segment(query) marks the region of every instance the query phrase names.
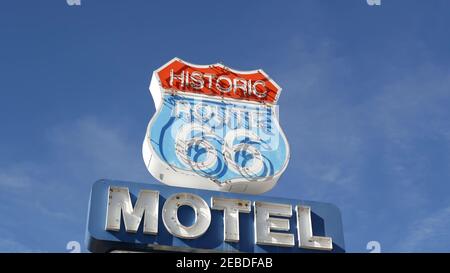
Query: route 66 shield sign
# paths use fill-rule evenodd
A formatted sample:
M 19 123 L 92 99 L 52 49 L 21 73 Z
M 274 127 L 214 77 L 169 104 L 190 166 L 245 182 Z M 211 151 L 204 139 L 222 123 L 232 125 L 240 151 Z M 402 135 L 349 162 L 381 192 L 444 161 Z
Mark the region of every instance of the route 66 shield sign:
M 247 71 L 236 71 L 221 64 L 207 65 L 194 65 L 177 58 L 175 58 L 154 72 L 150 84 L 150 91 L 155 104 L 156 112 L 149 123 L 143 145 L 143 158 L 150 174 L 163 183 L 174 186 L 234 192 L 257 194 L 268 191 L 275 185 L 287 166 L 289 159 L 289 144 L 279 124 L 276 104 L 281 91 L 280 87 L 261 70 Z

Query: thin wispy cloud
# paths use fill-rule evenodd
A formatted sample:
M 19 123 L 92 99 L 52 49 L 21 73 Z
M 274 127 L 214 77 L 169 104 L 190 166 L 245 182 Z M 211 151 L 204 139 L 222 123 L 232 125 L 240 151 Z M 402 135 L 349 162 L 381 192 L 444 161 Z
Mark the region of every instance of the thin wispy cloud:
M 400 249 L 395 243 L 396 237 L 387 233 L 397 234 L 403 227 L 413 225 L 417 215 L 409 213 L 414 210 L 424 214 L 433 212 L 436 205 L 433 195 L 446 182 L 433 175 L 436 163 L 448 167 L 440 172 L 450 178 L 449 163 L 450 146 L 448 141 L 450 90 L 449 69 L 431 63 L 418 67 L 411 67 L 406 71 L 395 63 L 384 63 L 390 68 L 387 72 L 377 71 L 377 78 L 386 78 L 360 90 L 361 95 L 356 97 L 347 94 L 346 85 L 353 88 L 364 87 L 353 75 L 359 68 L 351 60 L 336 54 L 336 45 L 331 41 L 326 41 L 321 45 L 312 48 L 296 37 L 286 51 L 289 57 L 283 65 L 288 69 L 280 73 L 284 91 L 280 105 L 281 123 L 289 125 L 285 129 L 289 138 L 297 138 L 291 151 L 296 161 L 295 169 L 288 169 L 287 180 L 290 186 L 299 189 L 308 199 L 327 200 L 338 204 L 344 212 L 344 222 L 352 223 L 348 237 L 352 242 L 359 240 L 360 247 L 365 248 L 364 237 L 368 240 L 380 239 L 368 233 L 376 226 L 382 230 L 385 223 L 397 220 L 399 224 L 395 228 L 387 227 L 384 236 L 386 249 L 393 251 Z M 374 210 L 381 199 L 389 210 Z M 448 222 L 437 222 L 429 219 L 429 228 L 435 224 L 443 226 Z M 398 75 L 387 75 L 393 71 L 397 71 Z
M 0 230 L 16 230 L 31 238 L 35 233 L 40 233 L 39 237 L 58 238 L 61 245 L 56 249 L 54 245 L 48 250 L 53 251 L 65 251 L 65 241 L 76 240 L 83 242 L 84 222 L 79 219 L 86 219 L 88 197 L 91 185 L 97 180 L 101 178 L 123 179 L 127 180 L 138 179 L 143 180 L 149 177 L 141 158 L 139 147 L 127 139 L 125 128 L 89 117 L 84 117 L 66 123 L 57 125 L 47 131 L 47 149 L 51 157 L 44 162 L 21 162 L 0 170 L 0 186 L 3 190 L 0 211 L 8 221 L 0 223 Z M 25 242 L 20 242 L 16 239 L 14 234 L 4 232 L 0 238 L 0 249 L 4 251 L 30 252 L 35 250 Z M 48 230 L 45 226 L 58 226 L 57 230 Z M 16 214 L 15 210 L 24 211 L 21 215 Z
M 127 128 L 125 123 L 111 124 L 107 124 L 92 117 L 82 117 L 80 119 L 57 126 L 49 131 L 48 138 L 55 152 L 55 157 L 60 158 L 64 161 L 65 167 L 77 176 L 79 175 L 85 177 L 90 174 L 93 179 L 105 178 L 105 176 L 109 176 L 115 179 L 123 179 L 127 180 L 134 179 L 142 180 L 148 177 L 146 169 L 142 159 L 140 143 L 130 140 L 127 134 Z M 144 137 L 145 131 L 145 126 L 143 126 L 142 134 Z M 91 183 L 94 181 L 86 181 L 86 183 Z
M 9 190 L 14 190 L 26 188 L 30 186 L 31 184 L 31 178 L 27 175 L 18 171 L 17 170 L 12 172 L 11 170 L 3 170 L 0 174 L 0 187 L 4 190 L 8 191 Z
M 12 239 L 6 238 L 0 238 L 0 252 L 24 252 L 26 253 L 37 252 L 24 245 L 19 242 Z
M 447 236 L 450 225 L 450 206 L 439 209 L 435 211 L 431 211 L 427 214 L 416 214 L 416 220 L 408 226 L 406 234 L 403 236 L 398 236 L 398 241 L 395 250 L 403 252 L 449 252 L 450 238 Z

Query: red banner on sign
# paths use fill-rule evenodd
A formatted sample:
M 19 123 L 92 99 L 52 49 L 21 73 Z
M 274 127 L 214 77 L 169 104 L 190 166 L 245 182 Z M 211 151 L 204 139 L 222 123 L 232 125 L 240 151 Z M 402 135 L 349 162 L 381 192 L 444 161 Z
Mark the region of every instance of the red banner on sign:
M 175 91 L 218 97 L 225 99 L 231 99 L 244 100 L 263 103 L 275 104 L 282 89 L 261 70 L 249 71 L 250 72 L 237 71 L 226 67 L 220 64 L 208 65 L 194 65 L 175 58 L 157 71 L 163 89 L 174 92 Z

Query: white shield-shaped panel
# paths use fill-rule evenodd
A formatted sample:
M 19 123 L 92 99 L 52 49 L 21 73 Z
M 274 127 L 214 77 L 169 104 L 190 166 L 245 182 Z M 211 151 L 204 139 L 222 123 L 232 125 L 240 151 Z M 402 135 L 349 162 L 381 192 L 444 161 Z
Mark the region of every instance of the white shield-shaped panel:
M 161 182 L 169 185 L 203 189 L 258 194 L 268 191 L 275 185 L 287 166 L 289 159 L 289 148 L 288 143 L 278 121 L 276 104 L 281 88 L 261 70 L 245 72 L 233 70 L 218 64 L 205 66 L 193 65 L 176 58 L 153 73 L 150 90 L 155 103 L 156 111 L 148 126 L 143 145 L 143 158 L 150 173 Z

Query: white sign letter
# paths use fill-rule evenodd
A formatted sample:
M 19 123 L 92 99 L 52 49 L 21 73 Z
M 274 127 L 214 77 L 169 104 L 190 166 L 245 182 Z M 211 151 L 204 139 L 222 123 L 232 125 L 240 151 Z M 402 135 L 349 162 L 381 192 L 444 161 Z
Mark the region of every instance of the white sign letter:
M 123 218 L 126 232 L 136 233 L 138 229 L 143 216 L 144 216 L 144 222 L 143 233 L 148 234 L 157 234 L 158 228 L 158 214 L 159 192 L 150 190 L 143 190 L 139 192 L 139 195 L 134 208 L 133 208 L 128 188 L 118 187 L 109 187 L 108 203 L 107 208 L 106 230 L 115 231 L 120 231 L 121 217 L 123 214 Z
M 211 205 L 212 209 L 219 210 L 223 210 L 224 232 L 224 240 L 228 242 L 239 242 L 239 212 L 249 213 L 251 209 L 250 205 L 250 201 L 246 200 L 232 199 L 228 199 L 216 197 L 212 197 L 211 201 Z
M 319 250 L 325 250 L 332 251 L 332 237 L 327 237 L 315 236 L 313 235 L 311 219 L 311 208 L 307 206 L 301 206 L 296 206 L 297 220 L 297 228 L 299 240 L 299 248 L 305 248 Z
M 285 247 L 290 247 L 294 246 L 294 235 L 289 233 L 270 232 L 271 230 L 288 231 L 290 228 L 289 219 L 273 218 L 269 216 L 292 217 L 292 206 L 285 204 L 270 203 L 258 201 L 254 203 L 255 230 L 256 244 L 271 245 Z
M 162 214 L 163 222 L 167 230 L 174 236 L 185 239 L 194 239 L 199 237 L 205 233 L 209 227 L 211 220 L 211 213 L 208 204 L 198 195 L 187 193 L 179 193 L 171 196 L 167 199 L 163 207 Z M 195 213 L 195 218 L 194 223 L 190 226 L 185 226 L 181 224 L 178 218 L 178 208 L 185 205 L 191 207 Z

